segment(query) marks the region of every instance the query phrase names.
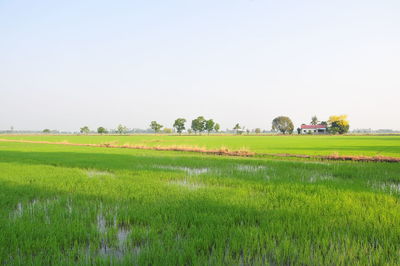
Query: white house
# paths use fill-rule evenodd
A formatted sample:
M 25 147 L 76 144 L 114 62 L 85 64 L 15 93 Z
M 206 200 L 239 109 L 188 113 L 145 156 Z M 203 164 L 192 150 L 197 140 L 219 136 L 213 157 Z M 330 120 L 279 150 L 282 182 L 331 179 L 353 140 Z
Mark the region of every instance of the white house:
M 327 126 L 325 125 L 320 125 L 322 124 L 316 125 L 303 125 L 305 124 L 301 125 L 301 134 L 326 134 L 327 132 Z

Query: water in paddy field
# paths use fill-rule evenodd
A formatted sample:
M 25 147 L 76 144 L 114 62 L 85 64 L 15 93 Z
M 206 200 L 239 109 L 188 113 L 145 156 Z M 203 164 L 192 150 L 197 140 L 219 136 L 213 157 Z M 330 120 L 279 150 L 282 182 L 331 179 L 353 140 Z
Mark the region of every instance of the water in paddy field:
M 375 183 L 369 184 L 374 188 L 383 191 L 388 192 L 392 194 L 400 194 L 400 183 L 390 182 L 386 182 L 382 183 Z
M 189 175 L 199 175 L 204 174 L 210 172 L 210 168 L 194 168 L 175 166 L 157 166 L 157 168 L 168 170 L 172 170 L 183 171 L 187 173 Z
M 258 165 L 257 166 L 251 165 L 238 165 L 237 164 L 236 169 L 240 171 L 254 172 L 261 171 L 267 169 L 267 167 L 266 166 Z
M 17 218 L 22 217 L 23 213 L 23 209 L 22 204 L 20 201 L 17 205 L 16 209 L 10 214 L 10 217 L 15 218 Z
M 188 188 L 188 189 L 195 190 L 197 189 L 206 187 L 206 185 L 199 183 L 195 183 L 190 180 L 185 178 L 186 179 L 180 180 L 178 180 L 169 182 L 169 184 L 176 185 Z
M 16 208 L 9 215 L 10 219 L 16 219 L 21 218 L 25 215 L 30 215 L 32 216 L 40 212 L 44 212 L 45 221 L 46 223 L 50 223 L 49 211 L 49 207 L 59 201 L 57 200 L 59 199 L 49 199 L 42 201 L 44 200 L 41 201 L 37 199 L 34 199 L 27 203 L 18 202 Z
M 103 176 L 109 176 L 114 177 L 115 175 L 113 173 L 105 171 L 92 170 L 88 170 L 87 173 L 86 173 L 89 178 L 91 178 Z
M 99 256 L 108 258 L 121 259 L 129 252 L 131 254 L 138 254 L 141 249 L 140 244 L 130 248 L 128 246 L 128 238 L 131 232 L 131 230 L 127 224 L 118 224 L 116 215 L 113 216 L 113 220 L 111 224 L 108 224 L 105 216 L 101 212 L 97 215 L 95 224 L 97 231 L 100 235 L 101 239 L 101 243 L 94 254 L 90 250 L 90 246 L 84 251 L 88 260 L 93 256 Z M 51 206 L 59 201 L 59 199 L 54 199 L 41 200 L 35 199 L 27 203 L 19 202 L 16 205 L 15 209 L 10 212 L 9 217 L 11 220 L 20 219 L 24 219 L 28 215 L 31 217 L 44 214 L 45 223 L 50 224 L 50 218 Z M 112 246 L 107 240 L 107 235 L 110 229 L 116 229 L 115 232 L 116 241 Z M 73 206 L 71 200 L 68 199 L 64 207 L 66 213 L 71 214 L 73 210 Z
M 310 183 L 314 183 L 319 181 L 332 180 L 334 179 L 334 177 L 329 175 L 324 175 L 319 174 L 315 175 L 311 175 L 308 179 L 303 178 L 303 181 L 310 182 Z
M 169 170 L 183 171 L 187 173 L 189 175 L 199 175 L 208 173 L 212 172 L 216 173 L 220 172 L 220 170 L 214 169 L 212 170 L 211 168 L 207 167 L 197 168 L 193 168 L 182 166 L 156 166 L 157 168 Z M 262 165 L 251 165 L 239 164 L 232 167 L 235 169 L 239 171 L 246 172 L 255 172 L 262 171 L 267 169 L 267 167 Z
M 118 228 L 117 236 L 118 242 L 118 246 L 122 249 L 127 241 L 127 238 L 130 232 L 130 230 L 126 227 L 122 227 L 122 226 Z
M 99 233 L 104 234 L 106 231 L 106 222 L 105 217 L 101 214 L 100 213 L 97 217 L 97 228 Z
M 128 245 L 128 237 L 131 232 L 130 228 L 126 225 L 118 225 L 116 215 L 114 215 L 113 221 L 113 225 L 107 225 L 106 219 L 101 212 L 97 217 L 97 230 L 101 235 L 102 238 L 100 247 L 97 251 L 97 255 L 104 257 L 110 257 L 118 259 L 122 259 L 128 252 L 132 254 L 139 254 L 141 247 L 138 245 L 129 250 Z M 112 246 L 107 242 L 106 237 L 107 231 L 110 229 L 116 229 L 117 229 L 116 237 L 117 241 L 116 245 Z

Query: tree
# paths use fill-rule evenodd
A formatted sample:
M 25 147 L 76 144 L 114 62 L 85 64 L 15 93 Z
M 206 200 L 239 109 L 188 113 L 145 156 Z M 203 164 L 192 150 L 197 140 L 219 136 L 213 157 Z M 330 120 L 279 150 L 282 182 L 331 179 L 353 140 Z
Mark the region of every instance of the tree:
M 330 117 L 328 121 L 328 128 L 330 133 L 335 134 L 343 134 L 348 132 L 350 127 L 349 125 L 349 121 L 347 119 L 347 115 L 343 115 L 335 116 L 330 116 Z
M 208 133 L 209 134 L 213 129 L 214 131 L 215 121 L 214 123 L 213 119 L 208 119 L 210 120 L 206 120 L 205 125 L 205 129 Z
M 85 127 L 80 128 L 80 133 L 84 134 L 88 134 L 90 132 L 90 128 L 89 130 L 88 126 L 83 126 Z
M 214 130 L 217 132 L 219 132 L 220 128 L 219 122 L 218 124 L 217 122 L 214 126 Z
M 200 133 L 204 131 L 206 126 L 206 119 L 202 116 L 200 116 L 193 120 L 192 121 L 191 128 L 195 133 L 198 132 Z
M 301 128 L 297 128 L 297 133 L 300 134 L 301 134 Z
M 44 128 L 43 133 L 47 134 L 51 132 L 50 129 L 45 129 Z
M 239 131 L 241 128 L 238 122 L 234 127 L 233 130 L 235 130 L 238 135 L 239 133 Z
M 280 117 L 276 117 L 272 122 L 272 130 L 282 132 L 280 133 L 285 134 L 287 133 L 292 134 L 294 129 L 294 127 L 293 123 L 289 117 L 283 116 L 278 116 Z
M 107 132 L 107 130 L 103 127 L 99 127 L 97 130 L 98 134 L 106 134 Z
M 310 123 L 312 125 L 317 125 L 319 121 L 318 120 L 317 116 L 313 116 Z
M 179 119 L 176 119 L 173 125 L 174 129 L 175 127 L 177 131 L 180 135 L 184 129 L 185 131 L 185 127 L 186 119 L 182 118 L 177 118 Z
M 260 134 L 261 133 L 261 129 L 260 128 L 256 128 L 255 131 L 256 134 Z
M 163 126 L 164 125 L 159 124 L 155 121 L 152 121 L 150 124 L 150 128 L 154 130 L 155 132 L 156 133 L 160 131 Z
M 121 124 L 119 124 L 117 128 L 118 129 L 116 129 L 119 134 L 123 134 L 127 132 L 128 130 L 129 129 L 125 126 Z
M 170 128 L 164 128 L 163 131 L 163 133 L 168 134 L 170 134 L 174 131 Z

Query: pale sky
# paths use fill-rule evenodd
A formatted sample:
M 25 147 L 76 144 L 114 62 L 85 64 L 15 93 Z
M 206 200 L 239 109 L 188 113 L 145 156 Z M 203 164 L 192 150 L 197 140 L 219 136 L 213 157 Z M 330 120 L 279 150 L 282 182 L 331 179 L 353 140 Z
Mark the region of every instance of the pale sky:
M 45 128 L 76 131 L 82 126 L 115 128 L 120 122 L 130 128 L 146 128 L 153 119 L 170 128 L 175 118 L 182 117 L 190 120 L 200 115 L 219 121 L 222 129 L 231 128 L 237 123 L 252 128 L 270 129 L 272 118 L 281 115 L 289 116 L 297 126 L 309 122 L 313 114 L 326 121 L 330 115 L 348 114 L 352 128 L 385 128 L 400 129 L 400 0 L 277 1 L 273 0 L 189 0 L 176 1 L 166 0 L 116 1 L 82 0 L 78 1 L 0 0 L 0 129 L 21 129 L 41 130 Z

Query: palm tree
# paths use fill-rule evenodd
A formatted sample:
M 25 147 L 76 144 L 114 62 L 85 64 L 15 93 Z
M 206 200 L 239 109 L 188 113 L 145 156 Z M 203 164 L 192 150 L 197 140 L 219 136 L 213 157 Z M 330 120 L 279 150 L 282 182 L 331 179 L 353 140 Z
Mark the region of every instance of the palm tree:
M 311 121 L 311 125 L 317 125 L 319 121 L 318 120 L 317 116 L 313 116 Z
M 233 130 L 237 130 L 236 131 L 237 134 L 238 132 L 241 128 L 238 122 L 234 127 Z

